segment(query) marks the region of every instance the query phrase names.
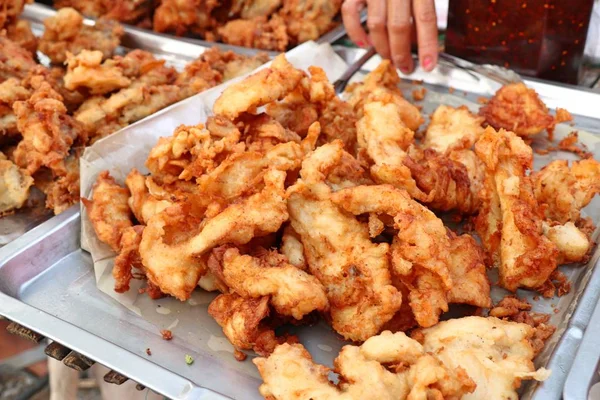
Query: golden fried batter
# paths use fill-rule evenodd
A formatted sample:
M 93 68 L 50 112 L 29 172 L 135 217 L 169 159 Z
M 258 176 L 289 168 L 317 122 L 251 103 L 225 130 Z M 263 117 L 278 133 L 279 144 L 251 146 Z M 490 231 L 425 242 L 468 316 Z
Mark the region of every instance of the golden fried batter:
M 315 310 L 326 311 L 329 305 L 323 286 L 315 277 L 289 264 L 286 257 L 276 252 L 264 250 L 260 251 L 254 256 L 241 254 L 237 248 L 220 247 L 212 251 L 221 262 L 214 265 L 219 269 L 212 272 L 217 276 L 234 292 L 245 298 L 258 298 L 264 296 L 269 296 L 269 302 L 278 314 L 292 317 L 298 320 Z
M 0 152 L 0 217 L 22 207 L 25 203 L 28 197 L 30 188 L 33 184 L 33 178 L 25 170 L 21 169 L 11 161 L 7 160 L 4 154 Z
M 441 153 L 446 153 L 453 149 L 470 149 L 475 143 L 483 131 L 482 125 L 484 118 L 473 115 L 466 106 L 455 108 L 444 105 L 440 105 L 431 116 L 431 120 L 426 132 L 424 143 L 425 147 L 431 148 Z
M 33 33 L 29 21 L 20 19 L 6 26 L 6 36 L 15 43 L 20 46 L 26 50 L 31 54 L 34 59 L 37 57 L 36 54 L 38 43 L 38 39 Z
M 0 35 L 0 83 L 10 78 L 16 78 L 20 79 L 25 77 L 30 69 L 37 65 L 30 52 L 3 35 Z
M 340 10 L 342 4 L 342 0 L 283 0 L 283 7 L 279 13 L 287 27 L 287 31 L 290 37 L 290 43 L 297 44 L 312 40 L 316 40 L 321 36 L 331 30 L 336 24 L 333 20 Z
M 291 345 L 285 344 L 276 347 L 275 351 L 267 358 L 257 358 L 253 360 L 265 382 L 258 389 L 265 398 L 278 400 L 327 399 L 337 400 L 370 399 L 400 400 L 419 399 L 438 399 L 459 400 L 474 390 L 475 384 L 466 374 L 463 368 L 455 368 L 445 367 L 435 355 L 427 354 L 419 343 L 400 332 L 393 334 L 388 331 L 372 337 L 360 346 L 345 345 L 334 362 L 335 372 L 340 375 L 339 384 L 335 385 L 328 380 L 329 368 L 314 363 L 308 351 L 300 344 Z
M 302 71 L 295 69 L 287 60 L 284 55 L 280 55 L 273 60 L 270 68 L 264 69 L 252 75 L 243 81 L 227 87 L 216 101 L 213 108 L 215 114 L 224 116 L 230 119 L 234 119 L 244 112 L 251 111 L 270 102 L 282 99 L 296 87 L 304 75 Z
M 475 146 L 476 153 L 486 165 L 487 174 L 485 184 L 485 204 L 476 220 L 476 228 L 487 250 L 499 266 L 500 278 L 500 285 L 509 290 L 514 291 L 520 287 L 537 288 L 542 286 L 556 268 L 558 251 L 552 242 L 543 235 L 542 229 L 543 211 L 535 200 L 531 178 L 525 175 L 532 164 L 532 149 L 513 133 L 504 130 L 496 131 L 492 128 L 488 127 Z
M 66 61 L 68 52 L 75 55 L 79 54 L 83 50 L 97 50 L 102 52 L 104 58 L 110 58 L 120 43 L 120 39 L 124 33 L 123 27 L 115 21 L 102 18 L 98 19 L 94 26 L 83 25 L 83 18 L 74 8 L 62 8 L 52 17 L 47 18 L 44 22 L 45 30 L 40 40 L 38 50 L 48 56 L 53 63 L 61 64 Z
M 125 184 L 129 190 L 130 194 L 128 201 L 129 206 L 135 217 L 141 224 L 145 224 L 155 215 L 161 212 L 172 204 L 172 203 L 166 200 L 160 200 L 151 195 L 146 185 L 146 178 L 135 168 L 130 171 L 125 181 Z
M 43 166 L 55 171 L 63 166 L 62 161 L 68 154 L 71 147 L 76 142 L 85 143 L 87 139 L 87 131 L 80 123 L 67 114 L 67 110 L 60 95 L 47 83 L 43 82 L 27 101 L 18 101 L 14 103 L 13 109 L 17 118 L 17 127 L 23 138 L 19 143 L 13 155 L 15 163 L 32 174 Z
M 440 313 L 448 310 L 447 292 L 453 285 L 449 269 L 450 257 L 450 242 L 443 224 L 430 210 L 411 199 L 407 192 L 388 185 L 378 185 L 374 186 L 359 186 L 340 190 L 331 196 L 331 200 L 345 210 L 357 215 L 368 213 L 386 214 L 392 217 L 398 233 L 392 246 L 391 257 L 393 271 L 409 289 L 409 299 L 411 307 L 420 326 L 428 327 L 437 323 Z
M 334 141 L 318 148 L 304 160 L 301 175 L 302 179 L 288 189 L 288 208 L 292 227 L 301 238 L 309 270 L 325 286 L 330 304 L 331 322 L 334 329 L 348 340 L 362 341 L 378 333 L 383 325 L 390 320 L 400 307 L 402 299 L 400 293 L 392 286 L 387 254 L 390 246 L 385 243 L 375 244 L 370 241 L 368 227 L 338 208 L 331 200 L 331 190 L 324 181 L 327 173 L 341 157 L 341 142 Z
M 270 355 L 278 345 L 284 343 L 289 339 L 292 343 L 297 340 L 293 337 L 289 338 L 285 336 L 280 337 L 276 337 L 273 329 L 267 326 L 263 321 L 269 314 L 268 300 L 268 296 L 257 298 L 245 298 L 241 297 L 236 294 L 222 294 L 213 300 L 209 306 L 208 312 L 217 322 L 223 329 L 225 335 L 237 350 L 252 349 L 258 354 L 264 356 Z
M 123 73 L 122 69 L 111 60 L 107 60 L 102 64 L 103 54 L 99 51 L 82 50 L 78 55 L 67 54 L 67 72 L 64 79 L 66 88 L 70 90 L 75 90 L 82 87 L 88 88 L 91 94 L 103 94 L 129 86 L 132 82 Z
M 435 354 L 441 361 L 445 367 L 451 370 L 462 368 L 476 384 L 474 392 L 463 395 L 462 400 L 488 399 L 493 400 L 518 399 L 517 391 L 522 381 L 531 379 L 542 381 L 549 377 L 551 372 L 542 368 L 536 371 L 532 361 L 534 357 L 534 350 L 530 342 L 534 335 L 535 330 L 527 324 L 504 321 L 492 317 L 486 318 L 473 316 L 444 321 L 431 328 L 419 330 L 412 336 L 422 344 L 424 351 Z
M 25 4 L 33 2 L 30 0 L 0 0 L 0 29 L 6 28 L 6 25 L 14 21 L 19 17 L 22 12 L 24 8 Z
M 480 109 L 479 113 L 484 117 L 487 124 L 497 129 L 505 129 L 524 137 L 535 135 L 544 130 L 552 130 L 555 124 L 554 118 L 550 115 L 546 106 L 541 100 L 536 92 L 532 89 L 527 88 L 524 83 L 520 82 L 506 85 L 499 89 L 489 102 Z
M 248 19 L 237 19 L 229 21 L 217 30 L 220 39 L 225 43 L 238 46 L 257 48 L 257 49 L 279 51 L 284 52 L 287 48 L 290 41 L 284 20 L 277 15 L 273 15 L 271 18 L 260 16 Z
M 124 231 L 129 227 L 133 226 L 131 219 L 131 212 L 127 203 L 129 196 L 129 191 L 125 188 L 119 185 L 110 175 L 108 171 L 104 171 L 98 176 L 94 186 L 91 200 L 83 198 L 82 199 L 87 211 L 89 218 L 100 241 L 110 246 L 115 252 L 119 252 L 121 240 Z
M 213 29 L 216 25 L 216 19 L 210 14 L 214 9 L 219 6 L 220 1 L 216 0 L 162 0 L 154 12 L 153 23 L 153 29 L 158 32 L 169 32 L 181 36 L 188 32 L 194 33 L 198 35 L 203 35 L 208 30 Z
M 535 194 L 538 203 L 546 205 L 546 218 L 563 224 L 569 221 L 575 223 L 579 220 L 581 209 L 585 207 L 600 190 L 600 163 L 592 158 L 573 162 L 569 168 L 567 160 L 557 160 L 553 161 L 537 172 L 533 174 Z
M 115 259 L 112 274 L 115 281 L 114 291 L 118 293 L 124 293 L 128 291 L 130 287 L 130 282 L 133 277 L 132 269 L 135 268 L 144 270 L 139 252 L 139 246 L 142 238 L 142 234 L 144 227 L 143 225 L 136 225 L 124 229 L 120 241 L 120 249 L 119 253 Z

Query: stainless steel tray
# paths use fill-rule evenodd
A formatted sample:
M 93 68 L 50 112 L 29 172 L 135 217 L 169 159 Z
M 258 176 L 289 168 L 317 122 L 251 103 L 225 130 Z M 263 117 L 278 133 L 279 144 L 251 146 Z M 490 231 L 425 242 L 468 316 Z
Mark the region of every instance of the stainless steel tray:
M 260 52 L 264 52 L 273 57 L 281 52 L 275 51 L 268 51 L 246 47 L 230 45 L 217 42 L 208 41 L 190 37 L 180 37 L 168 34 L 157 33 L 151 30 L 138 28 L 127 24 L 122 24 L 125 28 L 126 32 L 130 32 L 143 36 L 148 35 L 152 37 L 158 37 L 175 42 L 185 42 L 199 45 L 205 47 L 219 46 L 221 48 L 231 50 L 241 54 L 253 55 Z M 330 43 L 332 44 L 346 35 L 346 31 L 340 19 L 340 24 L 335 28 L 321 36 L 315 41 L 318 43 Z M 28 7 L 39 7 L 45 11 L 35 11 L 42 13 L 55 12 L 55 8 L 51 7 L 52 0 L 46 0 L 38 2 L 45 5 L 39 4 L 31 5 Z M 365 23 L 367 15 L 365 11 L 361 15 L 361 21 Z
M 170 398 L 185 399 L 230 397 L 248 399 L 260 398 L 257 389 L 261 379 L 249 360 L 242 363 L 235 361 L 218 325 L 207 315 L 206 308 L 213 295 L 198 291 L 181 312 L 173 317 L 173 326 L 156 326 L 133 314 L 96 288 L 92 263 L 89 254 L 81 250 L 79 241 L 80 225 L 79 209 L 75 206 L 60 216 L 53 218 L 0 249 L 0 314 L 65 345 L 93 359 Z M 551 322 L 558 327 L 556 334 L 536 361 L 537 365 L 552 368 L 552 378 L 540 385 L 525 383 L 522 395 L 524 399 L 559 399 L 578 346 L 600 295 L 600 269 L 596 268 L 600 253 L 597 248 L 588 267 L 561 267 L 562 271 L 568 274 L 573 284 L 572 292 L 559 299 L 544 299 L 534 302 L 534 311 L 551 312 L 556 307 L 560 312 L 553 314 Z M 324 323 L 313 327 L 302 328 L 297 332 L 317 362 L 330 365 L 342 344 Z M 572 98 L 569 110 L 576 114 L 575 125 L 588 124 L 587 130 L 599 130 L 598 121 L 580 116 L 579 102 Z M 600 220 L 600 199 L 596 198 L 585 211 L 597 224 Z M 350 61 L 361 54 L 360 50 L 341 49 L 337 52 Z M 168 328 L 173 331 L 174 338 L 170 343 L 162 340 L 158 330 Z M 439 94 L 448 93 L 448 87 L 425 85 L 428 90 Z M 190 367 L 184 363 L 185 354 L 193 355 L 195 362 Z M 408 92 L 416 86 L 404 81 L 401 87 Z M 467 100 L 475 101 L 479 94 L 465 93 Z M 532 293 L 519 291 L 519 296 L 531 299 Z M 435 104 L 425 104 L 424 111 L 430 113 Z M 537 169 L 545 158 L 537 156 Z M 152 356 L 146 356 L 145 348 L 152 349 Z M 159 300 L 154 303 L 158 312 L 161 304 Z M 600 95 L 595 95 L 593 101 L 600 102 Z M 595 148 L 596 157 L 600 156 L 600 148 Z M 560 93 L 560 88 L 552 86 L 552 90 Z M 544 90 L 537 89 L 546 99 Z
M 121 52 L 133 49 L 142 49 L 150 52 L 162 59 L 179 70 L 183 69 L 186 63 L 195 59 L 208 48 L 213 47 L 215 43 L 197 43 L 183 42 L 170 37 L 131 27 L 125 27 L 125 34 L 122 39 L 122 46 L 116 51 Z M 30 206 L 0 219 L 0 248 L 41 223 L 52 217 L 52 211 L 45 209 L 43 195 L 38 192 L 33 195 L 29 202 Z M 34 33 L 38 36 L 44 32 L 43 20 L 57 13 L 53 8 L 39 4 L 30 4 L 25 7 L 23 18 L 31 22 Z M 222 49 L 231 50 L 239 54 L 254 55 L 257 51 L 245 48 L 233 46 L 219 45 Z M 39 53 L 39 58 L 42 64 L 47 64 L 48 60 L 43 54 Z M 85 24 L 94 24 L 93 20 L 85 19 Z

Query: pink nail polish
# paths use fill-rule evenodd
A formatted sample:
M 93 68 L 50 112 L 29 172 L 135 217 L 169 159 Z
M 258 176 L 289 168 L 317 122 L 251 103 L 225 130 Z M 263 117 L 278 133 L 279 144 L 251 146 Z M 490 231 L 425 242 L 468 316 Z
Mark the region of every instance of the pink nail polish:
M 364 42 L 360 41 L 359 41 L 355 44 L 357 44 L 357 46 L 361 47 L 361 48 L 365 46 Z
M 423 59 L 423 67 L 424 69 L 429 70 L 431 69 L 433 65 L 433 61 L 431 57 L 428 56 Z

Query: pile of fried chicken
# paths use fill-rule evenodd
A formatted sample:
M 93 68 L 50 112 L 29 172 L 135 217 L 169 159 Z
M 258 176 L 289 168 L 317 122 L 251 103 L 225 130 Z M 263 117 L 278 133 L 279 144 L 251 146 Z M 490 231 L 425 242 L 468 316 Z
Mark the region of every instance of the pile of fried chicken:
M 418 108 L 402 96 L 396 71 L 387 60 L 361 82 L 349 87 L 346 102 L 338 97 L 322 69 L 309 67 L 309 74 L 295 68 L 281 54 L 266 68 L 225 89 L 213 105 L 214 116 L 195 126 L 180 126 L 171 137 L 162 137 L 147 157 L 148 176 L 132 169 L 122 186 L 105 171 L 98 176 L 90 199 L 83 201 L 98 238 L 117 252 L 113 272 L 116 292 L 128 292 L 131 278 L 145 277 L 150 297 L 172 296 L 184 302 L 196 288 L 220 292 L 207 309 L 235 348 L 238 360 L 246 357 L 240 350 L 253 350 L 261 357 L 253 359 L 264 381 L 259 392 L 268 399 L 515 399 L 522 379 L 546 380 L 550 371 L 534 368 L 533 359 L 554 331 L 548 315 L 531 313 L 531 305 L 511 295 L 493 305 L 486 270 L 498 269 L 499 285 L 513 292 L 522 287 L 551 297 L 568 283 L 556 268 L 563 263 L 585 262 L 592 248 L 593 224 L 579 213 L 600 190 L 600 163 L 592 159 L 552 162 L 540 171 L 532 171 L 533 149 L 520 137 L 550 129 L 570 116 L 562 109 L 553 118 L 535 93 L 520 84 L 505 86 L 477 116 L 464 107 L 440 106 L 433 114 L 422 140 L 416 141 L 415 132 L 425 122 Z M 330 368 L 316 364 L 294 335 L 274 333 L 284 324 L 310 324 L 321 315 L 341 337 L 356 344 L 345 346 L 333 364 L 339 383 L 329 381 Z M 474 221 L 474 233 L 458 234 L 447 227 L 437 214 L 447 212 Z M 453 302 L 479 307 L 479 314 L 439 322 Z M 515 104 L 502 98 L 519 91 L 521 117 L 513 117 Z
M 340 11 L 342 0 L 236 0 L 232 1 L 212 0 L 162 0 L 158 1 L 146 0 L 54 0 L 56 8 L 73 7 L 85 15 L 97 18 L 102 17 L 109 17 L 125 23 L 153 29 L 158 32 L 175 34 L 179 36 L 189 35 L 212 41 L 218 41 L 233 45 L 276 51 L 284 51 L 301 43 L 319 38 L 337 25 L 336 18 Z
M 94 26 L 83 25 L 83 16 L 73 9 L 66 7 L 44 21 L 45 29 L 42 38 L 35 38 L 27 21 L 17 19 L 24 5 L 22 1 L 17 8 L 3 7 L 0 12 L 0 87 L 0 217 L 27 205 L 30 189 L 33 185 L 46 194 L 46 207 L 58 214 L 79 201 L 79 158 L 84 147 L 171 104 L 217 85 L 236 76 L 249 72 L 269 60 L 265 53 L 249 58 L 214 48 L 205 52 L 179 72 L 148 52 L 137 49 L 122 55 L 115 54 L 124 33 L 122 26 L 113 20 L 99 19 Z M 38 63 L 37 50 L 51 60 L 51 65 L 47 67 Z

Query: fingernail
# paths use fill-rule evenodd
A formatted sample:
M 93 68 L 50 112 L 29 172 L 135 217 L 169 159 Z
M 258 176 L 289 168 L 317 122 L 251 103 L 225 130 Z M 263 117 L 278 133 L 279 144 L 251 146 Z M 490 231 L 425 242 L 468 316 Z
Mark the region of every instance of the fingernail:
M 429 70 L 431 69 L 433 65 L 433 61 L 431 57 L 428 56 L 424 58 L 422 64 L 424 69 Z
M 402 73 L 407 74 L 411 73 L 410 72 L 410 69 L 406 66 L 402 66 L 398 69 L 400 69 Z
M 365 43 L 361 41 L 358 41 L 356 44 L 358 45 L 356 46 L 363 47 L 365 46 Z

